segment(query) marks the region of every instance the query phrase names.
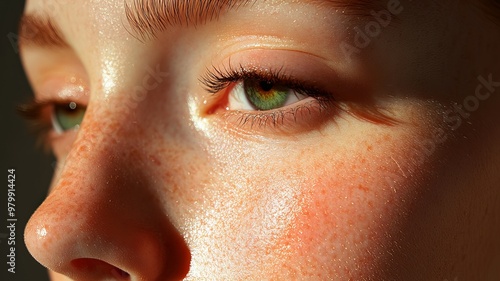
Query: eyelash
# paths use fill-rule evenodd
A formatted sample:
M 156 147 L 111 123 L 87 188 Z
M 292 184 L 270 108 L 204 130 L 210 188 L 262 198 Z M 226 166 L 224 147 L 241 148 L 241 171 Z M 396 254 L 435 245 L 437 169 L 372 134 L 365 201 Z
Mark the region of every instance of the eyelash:
M 250 80 L 264 81 L 284 86 L 302 95 L 316 99 L 307 103 L 297 102 L 297 105 L 290 105 L 285 107 L 267 111 L 242 111 L 226 112 L 227 116 L 238 117 L 238 124 L 242 127 L 250 124 L 250 128 L 257 126 L 265 129 L 267 125 L 272 125 L 273 128 L 284 129 L 294 124 L 289 124 L 289 120 L 295 123 L 301 121 L 298 115 L 301 113 L 313 114 L 313 110 L 322 112 L 337 105 L 335 98 L 332 94 L 320 89 L 313 83 L 300 80 L 292 76 L 285 74 L 283 67 L 277 69 L 261 69 L 257 67 L 247 68 L 241 65 L 236 68 L 230 67 L 221 69 L 213 66 L 212 69 L 208 69 L 206 73 L 200 80 L 206 91 L 219 100 L 227 99 L 227 96 L 232 88 L 230 84 L 240 83 L 246 80 Z M 221 104 L 218 104 L 206 111 L 210 114 L 214 113 Z M 287 118 L 288 116 L 293 118 Z
M 20 116 L 27 120 L 29 129 L 37 138 L 36 143 L 43 148 L 44 151 L 49 152 L 51 149 L 50 132 L 54 130 L 52 118 L 53 112 L 57 106 L 65 107 L 73 101 L 46 100 L 40 101 L 34 99 L 26 103 L 21 104 L 17 106 L 17 111 Z
M 30 131 L 37 137 L 36 142 L 37 146 L 41 146 L 43 150 L 48 152 L 50 149 L 50 145 L 48 139 L 50 130 L 52 129 L 52 125 L 50 121 L 50 116 L 49 114 L 52 109 L 52 101 L 38 101 L 34 99 L 30 101 L 17 106 L 17 111 L 19 115 L 25 119 L 28 123 L 28 127 Z

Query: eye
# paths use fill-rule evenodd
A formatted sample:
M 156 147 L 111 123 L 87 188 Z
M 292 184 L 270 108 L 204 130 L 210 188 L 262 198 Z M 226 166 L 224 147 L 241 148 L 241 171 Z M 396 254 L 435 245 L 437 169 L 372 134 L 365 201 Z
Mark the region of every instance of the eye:
M 286 74 L 282 68 L 277 70 L 270 68 L 261 69 L 253 67 L 251 68 L 246 68 L 240 65 L 239 69 L 230 67 L 221 69 L 215 67 L 207 72 L 200 81 L 203 83 L 207 91 L 215 95 L 221 95 L 227 98 L 223 107 L 228 111 L 257 111 L 261 114 L 276 111 L 305 99 L 316 100 L 323 107 L 335 101 L 333 95 L 319 88 L 316 82 L 297 78 Z M 211 108 L 209 112 L 214 111 Z
M 230 91 L 228 95 L 228 110 L 247 110 L 266 111 L 278 109 L 295 103 L 308 97 L 307 95 L 299 93 L 300 92 L 284 85 L 267 80 L 251 79 L 245 79 L 237 83 Z
M 234 68 L 230 65 L 223 67 L 212 67 L 200 80 L 204 85 L 206 90 L 214 96 L 213 100 L 205 110 L 209 115 L 220 116 L 227 124 L 231 124 L 250 133 L 262 133 L 267 135 L 280 134 L 289 134 L 308 131 L 318 127 L 338 113 L 339 106 L 330 89 L 324 87 L 324 83 L 318 83 L 318 77 L 313 75 L 309 72 L 305 73 L 296 66 L 273 68 L 275 67 L 253 66 L 245 67 L 241 65 Z
M 74 102 L 70 102 L 63 104 L 55 104 L 53 108 L 52 117 L 52 123 L 54 130 L 58 133 L 62 133 L 71 129 L 78 128 L 82 121 L 86 111 L 86 107 L 79 105 Z

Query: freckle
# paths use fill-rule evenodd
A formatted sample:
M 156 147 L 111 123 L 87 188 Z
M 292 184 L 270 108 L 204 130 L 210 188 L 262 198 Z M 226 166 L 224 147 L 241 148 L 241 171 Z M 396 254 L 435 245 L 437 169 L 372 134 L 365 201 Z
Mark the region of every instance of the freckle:
M 150 155 L 149 157 L 151 161 L 152 162 L 157 166 L 161 166 L 161 162 L 158 158 L 153 155 Z
M 371 208 L 369 209 L 373 209 L 374 205 L 372 201 L 368 201 L 367 205 Z
M 82 145 L 78 147 L 78 152 L 84 152 L 88 150 L 86 145 Z
M 366 193 L 367 192 L 370 190 L 365 186 L 361 184 L 360 183 L 357 187 L 357 189 L 358 189 Z
M 72 183 L 71 176 L 68 176 L 68 177 L 61 179 L 59 183 L 59 186 L 64 186 L 62 187 L 70 186 Z
M 368 145 L 367 147 L 367 151 L 372 151 L 373 150 L 373 146 L 372 145 Z

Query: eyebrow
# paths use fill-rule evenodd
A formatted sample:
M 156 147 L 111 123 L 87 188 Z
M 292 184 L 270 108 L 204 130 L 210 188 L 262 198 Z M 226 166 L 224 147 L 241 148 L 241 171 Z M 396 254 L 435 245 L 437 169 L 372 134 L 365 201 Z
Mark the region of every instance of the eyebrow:
M 264 0 L 133 0 L 131 6 L 125 2 L 125 16 L 133 31 L 142 41 L 155 38 L 157 34 L 165 30 L 171 26 L 182 25 L 186 26 L 204 24 L 207 22 L 216 20 L 223 14 L 230 10 L 234 10 L 243 5 Z M 19 26 L 19 47 L 35 46 L 48 48 L 61 47 L 68 47 L 69 45 L 63 36 L 61 30 L 49 16 L 45 15 L 28 14 L 22 16 Z M 381 1 L 377 0 L 295 0 L 299 2 L 311 3 L 341 11 L 342 14 L 358 16 L 362 17 L 370 15 L 370 11 L 382 7 Z
M 203 24 L 210 21 L 216 20 L 223 14 L 229 11 L 248 4 L 257 2 L 260 0 L 134 0 L 131 5 L 125 3 L 125 12 L 127 20 L 135 34 L 136 34 L 143 40 L 155 38 L 158 33 L 165 31 L 168 27 L 178 25 L 184 26 Z M 380 0 L 295 0 L 295 2 L 312 3 L 320 6 L 324 5 L 338 10 L 347 15 L 364 16 L 370 15 L 371 10 L 382 7 Z
M 38 15 L 23 15 L 20 21 L 18 31 L 19 35 L 19 39 L 18 41 L 19 47 L 35 46 L 51 48 L 56 47 L 68 47 L 67 41 L 63 37 L 59 27 L 54 23 L 50 17 Z
M 230 10 L 235 9 L 250 2 L 254 2 L 257 0 L 134 0 L 131 5 L 125 4 L 125 13 L 128 21 L 134 32 L 144 39 L 155 38 L 157 33 L 164 31 L 170 26 L 181 25 L 197 25 L 218 19 L 224 13 Z

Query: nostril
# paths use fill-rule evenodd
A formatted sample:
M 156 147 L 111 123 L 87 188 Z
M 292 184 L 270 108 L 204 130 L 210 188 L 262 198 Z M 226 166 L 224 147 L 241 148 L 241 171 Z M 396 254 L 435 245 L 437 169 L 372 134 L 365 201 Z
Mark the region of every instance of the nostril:
M 117 280 L 129 280 L 130 275 L 126 272 L 116 267 L 115 266 L 112 270 L 113 275 L 114 275 Z
M 111 277 L 115 280 L 121 280 L 125 281 L 130 280 L 130 275 L 125 271 L 121 269 L 106 262 L 96 259 L 84 258 L 72 260 L 71 264 L 78 273 L 76 274 L 79 275 L 92 276 L 96 279 L 108 279 Z

